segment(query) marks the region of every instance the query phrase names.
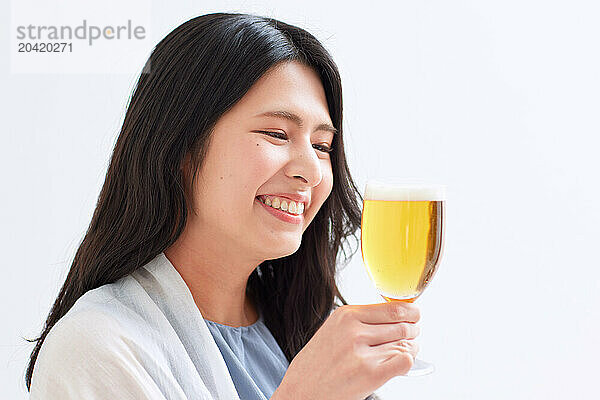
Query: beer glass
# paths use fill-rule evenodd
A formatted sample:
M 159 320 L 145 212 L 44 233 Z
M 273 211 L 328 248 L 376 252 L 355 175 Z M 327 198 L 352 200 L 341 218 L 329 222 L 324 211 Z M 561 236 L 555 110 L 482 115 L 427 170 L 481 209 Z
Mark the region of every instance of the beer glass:
M 405 184 L 390 180 L 369 180 L 366 185 L 363 201 L 361 225 L 361 250 L 364 264 L 379 294 L 388 302 L 394 301 L 413 302 L 419 297 L 432 278 L 440 262 L 444 245 L 445 185 Z M 431 373 L 434 369 L 433 364 L 417 359 L 406 376 L 419 376 Z

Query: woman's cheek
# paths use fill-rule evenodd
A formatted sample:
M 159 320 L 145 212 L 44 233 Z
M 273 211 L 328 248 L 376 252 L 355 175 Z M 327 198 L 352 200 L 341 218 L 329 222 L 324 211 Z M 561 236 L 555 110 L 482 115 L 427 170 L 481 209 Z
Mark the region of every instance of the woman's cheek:
M 271 145 L 263 143 L 257 143 L 255 147 L 257 151 L 253 153 L 253 164 L 262 171 L 270 171 L 274 169 L 278 169 L 280 165 L 281 166 L 285 165 L 287 154 L 286 152 L 276 146 Z
M 322 182 L 318 185 L 319 189 L 319 193 L 322 198 L 323 203 L 330 194 L 332 190 L 333 186 L 333 174 L 330 160 L 323 164 L 323 177 Z

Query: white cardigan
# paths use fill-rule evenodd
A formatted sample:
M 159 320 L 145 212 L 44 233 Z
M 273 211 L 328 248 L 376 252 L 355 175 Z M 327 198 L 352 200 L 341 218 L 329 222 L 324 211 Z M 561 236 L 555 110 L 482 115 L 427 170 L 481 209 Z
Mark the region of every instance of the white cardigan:
M 111 399 L 165 399 L 240 400 L 223 358 L 185 282 L 164 254 L 161 253 L 150 262 L 124 278 L 85 293 L 50 331 L 42 346 L 33 372 L 30 394 L 30 400 Z

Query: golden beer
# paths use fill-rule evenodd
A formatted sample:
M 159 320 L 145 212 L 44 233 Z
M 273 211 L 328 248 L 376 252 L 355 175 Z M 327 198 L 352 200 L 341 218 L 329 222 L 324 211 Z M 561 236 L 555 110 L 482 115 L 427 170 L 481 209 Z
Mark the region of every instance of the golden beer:
M 388 301 L 398 300 L 408 302 L 414 301 L 422 292 L 433 276 L 439 264 L 443 248 L 444 234 L 444 214 L 445 192 L 444 187 L 393 185 L 380 184 L 369 182 L 365 191 L 361 227 L 361 248 L 364 264 L 379 293 Z

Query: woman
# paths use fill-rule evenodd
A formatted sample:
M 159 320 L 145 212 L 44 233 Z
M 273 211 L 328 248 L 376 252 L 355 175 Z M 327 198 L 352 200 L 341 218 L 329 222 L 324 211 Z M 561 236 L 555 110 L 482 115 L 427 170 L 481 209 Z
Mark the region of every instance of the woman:
M 308 32 L 276 20 L 252 15 L 216 13 L 197 17 L 179 26 L 155 47 L 133 93 L 91 224 L 75 256 L 72 266 L 32 353 L 25 380 L 32 398 L 209 399 L 363 399 L 393 376 L 408 372 L 416 352 L 418 309 L 413 305 L 398 303 L 349 306 L 335 284 L 336 257 L 347 241 L 360 227 L 360 197 L 346 164 L 342 136 L 342 92 L 338 68 L 322 45 Z

